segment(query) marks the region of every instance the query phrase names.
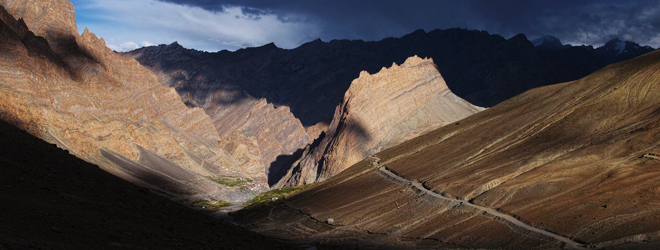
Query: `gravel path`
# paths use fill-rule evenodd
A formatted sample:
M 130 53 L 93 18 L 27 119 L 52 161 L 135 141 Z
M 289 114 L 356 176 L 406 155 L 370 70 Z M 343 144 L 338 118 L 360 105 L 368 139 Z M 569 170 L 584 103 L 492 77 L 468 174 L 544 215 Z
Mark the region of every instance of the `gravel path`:
M 576 242 L 564 236 L 539 228 L 533 226 L 519 220 L 511 216 L 491 208 L 478 205 L 471 203 L 468 201 L 446 197 L 432 191 L 423 186 L 419 181 L 412 181 L 400 176 L 379 164 L 380 159 L 376 157 L 370 157 L 375 160 L 374 163 L 378 167 L 378 171 L 390 177 L 400 184 L 411 185 L 420 190 L 425 191 L 428 195 L 451 202 L 455 202 L 487 213 L 500 218 L 524 229 L 550 237 L 566 244 L 566 248 L 573 249 L 587 249 L 585 245 Z

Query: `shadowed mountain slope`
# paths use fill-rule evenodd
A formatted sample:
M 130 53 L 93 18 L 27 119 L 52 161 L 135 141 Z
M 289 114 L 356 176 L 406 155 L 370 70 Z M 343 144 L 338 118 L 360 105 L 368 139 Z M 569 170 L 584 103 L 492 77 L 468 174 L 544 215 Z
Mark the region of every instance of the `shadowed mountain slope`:
M 257 231 L 282 235 L 295 239 L 322 242 L 352 242 L 358 244 L 451 247 L 525 249 L 585 248 L 622 249 L 656 249 L 660 240 L 659 208 L 660 192 L 657 184 L 660 179 L 660 52 L 656 51 L 621 63 L 610 65 L 580 80 L 533 89 L 479 113 L 377 154 L 318 185 L 279 202 L 238 213 L 242 221 Z
M 2 212 L 0 216 L 0 249 L 292 249 L 293 247 L 264 237 L 227 223 L 211 218 L 207 215 L 153 194 L 147 190 L 110 175 L 97 167 L 73 156 L 67 152 L 30 135 L 0 120 L 0 198 L 2 202 Z

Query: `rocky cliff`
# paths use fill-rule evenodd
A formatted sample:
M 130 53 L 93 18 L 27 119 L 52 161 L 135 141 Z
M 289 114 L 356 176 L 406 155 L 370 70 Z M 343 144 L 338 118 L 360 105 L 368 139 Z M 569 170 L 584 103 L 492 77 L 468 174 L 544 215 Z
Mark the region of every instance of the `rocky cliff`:
M 149 51 L 139 55 L 135 55 L 135 59 L 141 59 L 155 57 L 165 57 L 164 61 L 149 66 L 158 76 L 163 85 L 176 88 L 184 102 L 190 107 L 202 107 L 211 118 L 218 132 L 221 141 L 220 146 L 227 151 L 234 157 L 239 160 L 239 166 L 260 183 L 267 183 L 272 168 L 277 169 L 275 161 L 279 155 L 289 155 L 310 143 L 312 137 L 317 138 L 319 131 L 310 136 L 299 120 L 292 114 L 287 106 L 276 106 L 265 98 L 256 98 L 245 91 L 245 87 L 235 86 L 233 81 L 226 79 L 226 75 L 221 74 L 222 71 L 204 64 L 200 67 L 200 56 L 205 61 L 213 59 L 204 57 L 208 55 L 198 51 L 185 49 L 176 43 L 164 47 L 157 47 L 157 51 Z M 251 65 L 255 65 L 259 62 L 255 61 Z M 242 64 L 238 59 L 236 64 Z
M 40 1 L 29 0 L 25 1 L 0 1 L 4 7 L 0 12 L 3 42 L 1 46 L 0 75 L 0 117 L 49 142 L 53 143 L 79 157 L 100 166 L 105 170 L 130 181 L 174 195 L 200 193 L 225 200 L 236 201 L 244 200 L 252 196 L 248 190 L 224 186 L 211 181 L 208 177 L 231 176 L 238 178 L 248 178 L 247 174 L 239 169 L 237 160 L 218 146 L 220 138 L 210 118 L 202 109 L 186 107 L 174 89 L 161 86 L 158 78 L 134 60 L 124 58 L 109 50 L 103 40 L 86 30 L 80 36 L 76 28 L 72 3 L 65 0 Z M 263 186 L 253 184 L 252 189 L 262 190 Z
M 276 187 L 305 184 L 323 180 L 333 176 L 368 156 L 445 125 L 462 119 L 484 109 L 473 105 L 455 95 L 451 92 L 431 59 L 422 59 L 416 56 L 408 59 L 400 66 L 395 64 L 373 75 L 363 71 L 358 79 L 354 80 L 345 95 L 344 100 L 337 110 L 324 138 L 318 144 L 308 147 L 301 158 L 296 162 Z

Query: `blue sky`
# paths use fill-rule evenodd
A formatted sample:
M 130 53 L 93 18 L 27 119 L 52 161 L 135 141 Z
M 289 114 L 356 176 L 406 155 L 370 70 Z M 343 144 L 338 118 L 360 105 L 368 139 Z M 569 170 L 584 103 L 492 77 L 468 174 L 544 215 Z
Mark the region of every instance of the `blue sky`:
M 111 49 L 124 51 L 155 44 L 167 44 L 177 41 L 185 47 L 208 51 L 229 50 L 258 46 L 272 42 L 283 48 L 294 48 L 306 42 L 319 38 L 323 40 L 344 39 L 380 40 L 389 37 L 399 37 L 421 28 L 427 31 L 457 27 L 484 30 L 508 38 L 521 32 L 532 39 L 545 35 L 552 35 L 561 39 L 563 43 L 601 45 L 613 38 L 633 41 L 656 48 L 660 46 L 660 0 L 646 1 L 583 0 L 579 1 L 558 0 L 550 1 L 479 0 L 463 1 L 419 0 L 336 0 L 332 1 L 286 0 L 72 0 L 76 8 L 76 17 L 80 32 L 86 27 L 98 36 L 104 38 Z

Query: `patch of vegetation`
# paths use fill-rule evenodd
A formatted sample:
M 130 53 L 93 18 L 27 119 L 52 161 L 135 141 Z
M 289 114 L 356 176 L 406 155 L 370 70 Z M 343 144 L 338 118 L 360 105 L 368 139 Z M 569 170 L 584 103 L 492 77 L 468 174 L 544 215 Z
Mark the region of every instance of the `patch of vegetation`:
M 244 208 L 256 206 L 281 199 L 286 195 L 297 192 L 309 186 L 307 185 L 302 185 L 300 186 L 290 187 L 286 188 L 276 189 L 263 193 L 257 196 L 250 201 L 244 204 Z
M 210 181 L 211 180 L 219 184 L 231 187 L 246 187 L 247 185 L 253 181 L 252 179 L 246 178 L 230 176 L 226 176 L 228 177 L 218 177 L 216 178 L 210 177 Z
M 195 206 L 200 207 L 207 210 L 220 210 L 221 208 L 231 206 L 232 204 L 228 202 L 215 200 L 216 199 L 205 200 L 207 199 L 199 199 L 201 200 L 194 201 L 193 204 Z

